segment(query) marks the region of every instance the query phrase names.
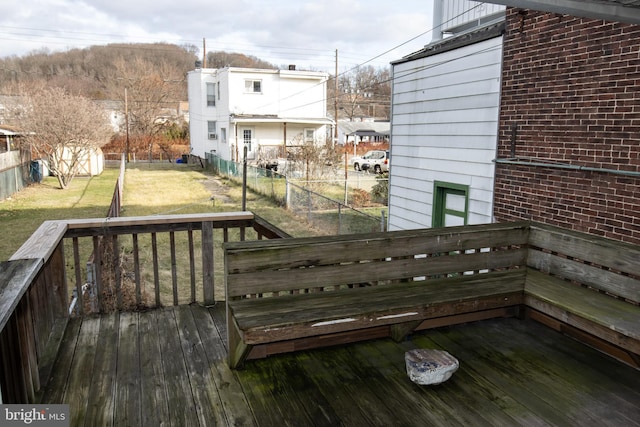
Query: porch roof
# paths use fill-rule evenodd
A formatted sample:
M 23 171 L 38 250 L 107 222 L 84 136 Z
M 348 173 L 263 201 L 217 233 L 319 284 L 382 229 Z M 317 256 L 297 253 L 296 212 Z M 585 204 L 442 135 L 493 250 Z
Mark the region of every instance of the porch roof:
M 357 130 L 353 132 L 348 134 L 348 136 L 374 136 L 387 137 L 389 136 L 389 132 L 383 133 L 385 132 L 378 132 L 374 130 L 364 129 L 366 130 Z
M 233 123 L 291 123 L 317 125 L 330 125 L 334 124 L 334 121 L 328 118 L 310 118 L 288 117 L 282 117 L 275 115 L 236 115 L 230 115 L 230 122 Z

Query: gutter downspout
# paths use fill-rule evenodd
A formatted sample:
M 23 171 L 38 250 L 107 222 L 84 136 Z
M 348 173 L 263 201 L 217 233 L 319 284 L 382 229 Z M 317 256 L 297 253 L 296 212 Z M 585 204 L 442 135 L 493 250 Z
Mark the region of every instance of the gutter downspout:
M 287 123 L 285 122 L 283 122 L 284 135 L 283 144 L 283 152 L 282 157 L 286 159 L 287 157 Z
M 234 127 L 235 147 L 235 161 L 238 162 L 239 162 L 239 149 L 238 134 L 237 123 L 233 122 Z
M 443 0 L 433 0 L 433 13 L 432 36 L 431 43 L 436 42 L 442 40 L 443 36 L 442 28 L 443 26 Z

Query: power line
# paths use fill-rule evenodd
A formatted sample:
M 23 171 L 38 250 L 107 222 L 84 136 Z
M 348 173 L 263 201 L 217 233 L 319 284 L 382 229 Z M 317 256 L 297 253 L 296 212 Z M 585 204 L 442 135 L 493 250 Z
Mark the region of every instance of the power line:
M 337 79 L 383 56 L 437 29 L 441 28 L 446 24 L 453 21 L 462 16 L 484 5 L 486 3 L 481 2 L 462 12 L 437 26 L 430 29 L 394 47 L 389 49 L 378 55 L 339 74 L 335 78 Z M 315 88 L 319 85 L 324 85 L 324 81 L 309 88 L 304 89 L 298 92 L 278 100 L 278 102 L 300 95 Z M 259 109 L 266 108 L 276 103 L 272 102 L 259 107 Z M 300 107 L 308 106 L 314 103 L 306 104 L 298 106 Z M 393 81 L 394 77 L 392 77 L 387 81 Z M 284 111 L 296 108 L 297 107 L 292 107 Z M 338 97 L 337 92 L 334 96 Z M 377 82 L 381 84 L 385 82 Z M 447 60 L 442 63 L 448 62 Z

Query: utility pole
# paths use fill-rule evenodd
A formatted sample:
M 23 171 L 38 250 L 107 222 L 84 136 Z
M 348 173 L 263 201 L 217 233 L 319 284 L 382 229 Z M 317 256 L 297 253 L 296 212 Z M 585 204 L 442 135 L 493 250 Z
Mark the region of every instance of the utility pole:
M 334 91 L 334 117 L 335 123 L 334 136 L 334 140 L 336 144 L 338 141 L 338 86 L 339 88 L 338 81 L 338 49 L 336 49 L 335 54 L 335 68 Z
M 336 49 L 335 56 L 335 70 L 334 93 L 334 109 L 335 127 L 334 138 L 336 145 L 338 142 L 339 133 L 338 130 L 338 109 L 339 111 L 338 102 L 339 95 L 338 72 L 338 49 Z M 348 203 L 348 162 L 346 144 L 346 139 L 343 147 L 344 151 L 344 178 L 345 182 L 344 187 L 344 202 L 346 206 Z
M 129 162 L 130 154 L 129 132 L 129 125 L 128 104 L 128 100 L 127 89 L 125 86 L 125 115 L 126 137 L 126 159 L 127 163 Z
M 203 68 L 207 68 L 207 61 L 206 44 L 206 40 L 207 39 L 203 38 Z

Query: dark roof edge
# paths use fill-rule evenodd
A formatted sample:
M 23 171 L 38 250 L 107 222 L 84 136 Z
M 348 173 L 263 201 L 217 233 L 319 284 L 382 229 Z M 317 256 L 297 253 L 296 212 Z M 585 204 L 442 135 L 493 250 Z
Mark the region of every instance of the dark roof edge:
M 464 34 L 444 39 L 436 43 L 425 46 L 425 48 L 402 58 L 402 59 L 391 62 L 391 66 L 435 55 L 477 43 L 504 35 L 505 27 L 505 20 L 492 24 Z

